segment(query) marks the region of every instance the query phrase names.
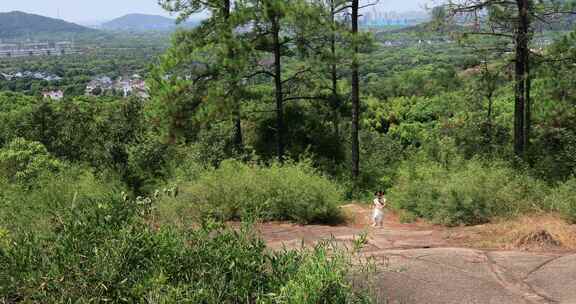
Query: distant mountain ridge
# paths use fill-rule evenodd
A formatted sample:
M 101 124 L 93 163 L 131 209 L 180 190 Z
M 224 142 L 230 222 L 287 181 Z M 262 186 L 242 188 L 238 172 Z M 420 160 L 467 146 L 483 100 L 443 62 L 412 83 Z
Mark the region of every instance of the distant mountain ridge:
M 105 23 L 102 26 L 103 29 L 110 30 L 135 31 L 173 30 L 178 27 L 192 27 L 197 24 L 194 22 L 188 22 L 183 24 L 177 25 L 176 20 L 166 17 L 158 15 L 134 14 L 129 14 Z
M 82 33 L 94 32 L 95 30 L 59 19 L 56 19 L 34 14 L 17 11 L 0 13 L 0 38 L 12 38 L 29 35 L 48 34 Z

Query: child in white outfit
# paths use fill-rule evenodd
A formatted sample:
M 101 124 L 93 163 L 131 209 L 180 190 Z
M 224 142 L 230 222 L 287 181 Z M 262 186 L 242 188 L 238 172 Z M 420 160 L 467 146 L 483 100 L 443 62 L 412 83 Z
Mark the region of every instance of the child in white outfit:
M 386 206 L 386 202 L 387 202 L 383 195 L 384 193 L 380 191 L 380 192 L 375 193 L 376 197 L 373 202 L 374 206 L 373 207 L 373 227 L 378 227 L 376 226 L 382 227 L 383 225 L 384 213 L 384 209 Z

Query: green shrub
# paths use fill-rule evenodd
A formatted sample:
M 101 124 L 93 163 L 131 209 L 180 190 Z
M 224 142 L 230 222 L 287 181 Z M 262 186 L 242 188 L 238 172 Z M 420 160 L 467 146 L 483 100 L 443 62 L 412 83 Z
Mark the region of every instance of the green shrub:
M 191 146 L 182 146 L 175 149 L 174 156 L 169 164 L 172 175 L 172 180 L 176 183 L 182 183 L 194 181 L 199 178 L 202 174 L 210 168 L 213 168 L 211 161 L 207 161 L 201 157 L 202 152 L 196 144 Z
M 494 217 L 508 217 L 531 211 L 537 211 L 550 208 L 543 201 L 549 189 L 544 183 L 512 169 L 500 163 L 487 164 L 479 160 L 461 161 L 449 161 L 442 163 L 425 159 L 420 155 L 404 163 L 399 170 L 399 176 L 389 196 L 391 201 L 395 208 L 409 212 L 437 223 L 448 225 L 471 225 L 489 222 Z
M 353 291 L 348 279 L 353 267 L 348 256 L 333 247 L 329 255 L 326 246 L 320 245 L 313 250 L 270 252 L 247 224 L 240 229 L 229 229 L 212 221 L 205 221 L 196 229 L 182 231 L 169 228 L 154 230 L 149 227 L 147 215 L 154 202 L 150 199 L 126 200 L 112 195 L 102 200 L 82 199 L 55 215 L 54 233 L 43 237 L 32 233 L 20 235 L 9 248 L 0 247 L 0 302 L 84 303 L 120 302 L 177 303 L 337 303 L 357 303 L 365 297 Z
M 349 272 L 348 266 L 352 264 L 350 256 L 341 251 L 331 252 L 327 250 L 331 248 L 328 243 L 318 245 L 313 251 L 305 251 L 299 254 L 298 264 L 298 268 L 293 271 L 282 286 L 278 295 L 274 297 L 274 303 L 369 303 L 369 300 L 353 289 L 348 282 L 342 280 Z
M 560 212 L 564 216 L 566 220 L 576 225 L 576 178 L 573 177 L 553 190 L 546 198 L 546 205 L 551 206 L 551 208 Z
M 48 172 L 55 172 L 61 169 L 62 165 L 58 160 L 52 157 L 41 143 L 29 141 L 22 138 L 16 138 L 7 144 L 4 148 L 0 149 L 0 178 L 4 178 L 12 182 L 26 184 L 30 183 L 41 174 Z
M 338 185 L 321 175 L 305 163 L 288 163 L 284 165 L 274 164 L 268 167 L 244 164 L 237 161 L 230 160 L 223 162 L 219 168 L 205 172 L 195 181 L 183 185 L 176 206 L 185 208 L 200 209 L 209 212 L 224 220 L 238 219 L 247 214 L 256 214 L 266 220 L 289 220 L 301 223 L 322 222 L 332 222 L 340 219 L 337 206 L 342 200 L 342 195 Z
M 123 179 L 127 186 L 135 192 L 140 194 L 153 192 L 155 187 L 163 182 L 168 175 L 166 168 L 169 160 L 173 152 L 169 146 L 161 143 L 151 136 L 143 138 L 139 143 L 127 147 L 127 163 L 123 175 Z

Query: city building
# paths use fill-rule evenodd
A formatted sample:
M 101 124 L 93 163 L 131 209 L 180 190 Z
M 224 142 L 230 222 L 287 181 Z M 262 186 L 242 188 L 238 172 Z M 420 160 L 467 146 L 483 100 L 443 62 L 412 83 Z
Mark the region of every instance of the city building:
M 28 43 L 18 43 L 0 44 L 0 58 L 24 57 L 37 56 L 61 56 L 80 52 L 78 50 L 72 42 L 62 41 L 64 42 Z

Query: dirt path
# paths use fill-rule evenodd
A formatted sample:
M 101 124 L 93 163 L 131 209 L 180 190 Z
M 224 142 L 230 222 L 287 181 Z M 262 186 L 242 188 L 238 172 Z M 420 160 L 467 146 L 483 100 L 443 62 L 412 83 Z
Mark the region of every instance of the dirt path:
M 339 226 L 327 226 L 315 225 L 305 226 L 282 223 L 268 223 L 260 225 L 260 231 L 272 249 L 295 248 L 312 245 L 321 240 L 333 238 L 338 243 L 348 243 L 360 234 L 367 233 L 368 243 L 361 255 L 374 258 L 379 266 L 375 295 L 379 303 L 458 304 L 476 304 L 557 303 L 576 304 L 576 252 L 539 252 L 482 250 L 471 248 L 462 248 L 446 237 L 446 229 L 425 223 L 401 224 L 394 214 L 386 214 L 384 229 L 369 228 L 368 222 L 370 210 L 356 205 L 344 206 L 346 213 L 353 216 L 350 224 Z

